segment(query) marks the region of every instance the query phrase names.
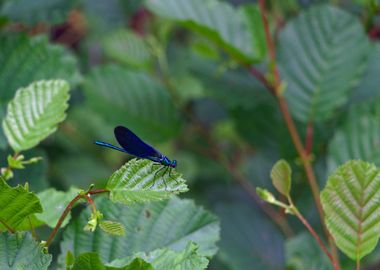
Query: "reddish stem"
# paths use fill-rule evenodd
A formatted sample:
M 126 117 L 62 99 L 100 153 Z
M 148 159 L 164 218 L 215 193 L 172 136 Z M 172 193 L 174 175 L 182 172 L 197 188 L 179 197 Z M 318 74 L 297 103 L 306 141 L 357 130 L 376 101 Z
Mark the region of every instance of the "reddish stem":
M 325 245 L 318 235 L 312 227 L 299 211 L 296 208 L 294 212 L 294 213 L 298 219 L 302 222 L 316 240 L 323 251 L 328 257 L 332 264 L 335 270 L 340 270 L 340 268 L 338 264 L 331 253 L 330 253 Z
M 303 146 L 302 142 L 288 108 L 286 101 L 281 92 L 281 81 L 278 68 L 276 62 L 276 53 L 274 43 L 271 36 L 265 5 L 265 0 L 259 0 L 259 6 L 265 31 L 265 35 L 270 57 L 272 70 L 274 78 L 273 84 L 268 89 L 272 92 L 274 88 L 280 108 L 294 145 L 302 161 L 312 193 L 320 218 L 323 229 L 328 239 L 336 261 L 339 268 L 339 264 L 337 250 L 333 240 L 326 227 L 324 222 L 324 214 L 319 196 L 319 189 L 314 172 L 307 154 Z
M 306 134 L 305 147 L 305 151 L 308 156 L 311 154 L 313 145 L 313 139 L 314 127 L 312 122 L 310 121 L 307 126 Z
M 91 194 L 96 194 L 109 192 L 109 190 L 104 189 L 100 189 L 98 190 L 94 190 L 88 191 L 85 195 L 81 194 L 79 194 L 67 205 L 57 223 L 55 227 L 49 236 L 47 241 L 46 242 L 45 246 L 48 247 L 52 242 L 55 236 L 62 224 L 64 220 L 76 202 L 82 198 L 84 198 L 94 207 L 95 211 L 96 209 L 95 205 L 92 199 L 88 196 L 86 195 Z
M 6 227 L 9 232 L 13 234 L 16 232 L 13 228 L 9 226 L 6 222 L 1 219 L 0 218 L 0 223 L 5 227 Z

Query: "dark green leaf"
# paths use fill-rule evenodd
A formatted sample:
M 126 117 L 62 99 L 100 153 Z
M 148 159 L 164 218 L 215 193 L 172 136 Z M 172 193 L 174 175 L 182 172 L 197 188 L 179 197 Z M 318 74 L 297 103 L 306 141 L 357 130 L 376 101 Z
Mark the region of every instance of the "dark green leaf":
M 151 203 L 146 205 L 136 204 L 130 207 L 113 203 L 108 198 L 100 198 L 95 201 L 97 207 L 104 215 L 104 220 L 112 220 L 122 223 L 126 229 L 126 234 L 122 237 L 117 237 L 111 236 L 98 229 L 95 233 L 86 232 L 82 229 L 87 222 L 90 213 L 89 209 L 84 212 L 68 226 L 64 234 L 64 239 L 61 243 L 61 250 L 64 255 L 69 250 L 76 256 L 82 253 L 94 251 L 98 252 L 103 262 L 108 263 L 114 260 L 133 255 L 136 252 L 149 252 L 161 248 L 167 247 L 179 252 L 184 249 L 189 241 L 193 241 L 199 245 L 199 255 L 211 256 L 216 253 L 217 249 L 215 243 L 219 237 L 219 224 L 217 218 L 208 212 L 199 207 L 195 206 L 193 202 L 188 200 L 181 200 L 175 197 L 169 200 Z M 81 245 L 76 244 L 80 240 Z
M 370 48 L 368 39 L 359 20 L 352 15 L 335 7 L 326 5 L 321 5 L 309 9 L 288 24 L 280 34 L 279 39 L 279 45 L 278 60 L 280 64 L 282 78 L 286 84 L 285 95 L 292 113 L 297 119 L 303 122 L 314 121 L 322 121 L 330 119 L 334 116 L 334 112 L 348 101 L 350 91 L 358 82 L 366 65 L 367 52 Z
M 297 270 L 333 270 L 332 265 L 327 256 L 324 254 L 314 238 L 307 232 L 304 232 L 286 241 L 285 245 L 286 255 L 286 269 Z
M 156 13 L 161 16 L 180 22 L 186 27 L 205 36 L 215 42 L 226 51 L 240 61 L 248 63 L 255 61 L 259 61 L 265 56 L 266 50 L 264 35 L 261 19 L 257 6 L 254 5 L 240 9 L 236 9 L 226 2 L 211 0 L 149 0 L 148 6 L 152 12 Z
M 84 86 L 89 105 L 93 110 L 101 114 L 114 126 L 124 123 L 128 123 L 128 127 L 140 136 L 145 139 L 147 138 L 154 141 L 162 141 L 167 140 L 177 134 L 179 130 L 179 119 L 178 114 L 167 92 L 161 84 L 145 74 L 141 72 L 135 72 L 114 64 L 93 69 L 87 78 Z
M 47 269 L 52 259 L 52 256 L 44 252 L 42 247 L 33 239 L 29 233 L 20 233 L 12 234 L 5 232 L 0 234 L 0 269 L 5 270 L 21 270 L 25 269 L 32 270 L 43 270 Z

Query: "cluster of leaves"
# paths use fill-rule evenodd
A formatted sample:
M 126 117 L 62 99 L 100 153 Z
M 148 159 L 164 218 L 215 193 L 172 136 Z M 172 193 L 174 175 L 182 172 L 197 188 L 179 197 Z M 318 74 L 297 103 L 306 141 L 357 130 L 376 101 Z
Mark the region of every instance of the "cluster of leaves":
M 379 140 L 380 49 L 376 36 L 379 18 L 379 1 L 330 1 L 271 1 L 268 19 L 272 26 L 277 56 L 275 64 L 271 59 L 259 5 L 250 3 L 237 5 L 221 0 L 54 0 L 17 1 L 5 0 L 0 3 L 0 168 L 0 269 L 47 269 L 49 265 L 61 269 L 282 269 L 332 269 L 329 259 L 300 223 L 291 223 L 291 230 L 281 232 L 256 204 L 248 187 L 259 186 L 258 193 L 264 200 L 283 208 L 287 213 L 307 219 L 317 231 L 321 231 L 305 174 L 276 103 L 265 83 L 250 74 L 253 66 L 269 84 L 274 82 L 274 65 L 279 68 L 282 83 L 280 88 L 302 138 L 311 138 L 310 157 L 321 187 L 325 186 L 320 195 L 327 227 L 338 247 L 346 256 L 341 256 L 342 267 L 349 267 L 355 262 L 376 263 L 376 255 L 364 257 L 375 249 L 379 236 L 378 204 L 380 155 Z M 98 139 L 113 142 L 112 129 L 122 123 L 170 157 L 179 160 L 178 170 L 189 180 L 191 195 L 215 211 L 217 216 L 195 205 L 192 200 L 179 198 L 174 195 L 189 190 L 182 175 L 174 170 L 169 178 L 156 172 L 161 168 L 146 160 L 120 160 L 121 154 L 97 148 L 91 141 Z M 65 228 L 60 241 L 38 243 L 36 235 L 46 235 L 58 225 Z M 63 216 L 77 201 L 90 204 L 72 219 L 69 211 Z M 275 188 L 288 202 L 275 198 L 269 175 Z M 50 244 L 61 247 L 58 254 L 55 248 L 46 249 Z M 272 166 L 280 156 L 290 162 L 281 161 Z

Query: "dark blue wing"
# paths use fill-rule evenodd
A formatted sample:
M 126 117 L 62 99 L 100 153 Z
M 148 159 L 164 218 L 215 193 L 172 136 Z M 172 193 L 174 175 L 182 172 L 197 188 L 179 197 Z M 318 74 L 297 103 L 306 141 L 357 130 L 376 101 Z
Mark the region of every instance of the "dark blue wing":
M 153 161 L 159 162 L 159 158 L 163 155 L 151 146 L 144 142 L 136 135 L 132 131 L 125 127 L 121 126 L 117 126 L 114 130 L 114 132 L 116 139 L 122 148 L 128 153 L 137 157 L 149 159 Z

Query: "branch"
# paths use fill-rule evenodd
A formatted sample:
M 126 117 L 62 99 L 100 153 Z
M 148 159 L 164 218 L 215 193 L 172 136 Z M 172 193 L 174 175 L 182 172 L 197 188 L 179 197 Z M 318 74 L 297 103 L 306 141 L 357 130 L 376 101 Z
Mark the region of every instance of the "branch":
M 66 207 L 53 230 L 50 234 L 45 244 L 45 247 L 48 247 L 52 242 L 54 238 L 62 224 L 64 220 L 77 201 L 81 199 L 82 198 L 84 198 L 96 209 L 95 205 L 93 201 L 88 195 L 89 194 L 96 194 L 109 192 L 109 190 L 104 189 L 100 189 L 98 190 L 93 190 L 87 191 L 86 195 L 80 194 L 78 194 Z
M 5 227 L 6 227 L 9 232 L 13 234 L 16 232 L 13 228 L 9 226 L 6 222 L 1 219 L 0 218 L 0 223 Z
M 337 261 L 338 261 L 338 253 L 335 244 L 324 223 L 324 214 L 319 196 L 319 189 L 314 172 L 307 154 L 304 148 L 300 137 L 289 111 L 288 106 L 281 92 L 281 81 L 277 64 L 276 63 L 276 53 L 274 43 L 270 32 L 265 5 L 265 0 L 259 0 L 259 7 L 264 27 L 266 40 L 269 51 L 270 60 L 274 79 L 273 83 L 269 89 L 269 90 L 274 89 L 279 105 L 281 111 L 285 121 L 294 145 L 302 161 L 312 193 L 320 218 L 323 230 L 329 241 L 330 246 Z
M 340 267 L 338 263 L 335 259 L 333 255 L 330 253 L 325 245 L 318 235 L 312 227 L 304 217 L 298 210 L 295 206 L 293 209 L 295 211 L 293 211 L 296 216 L 305 226 L 309 231 L 311 235 L 315 238 L 318 244 L 326 255 L 327 255 L 333 266 L 335 270 L 340 270 Z

